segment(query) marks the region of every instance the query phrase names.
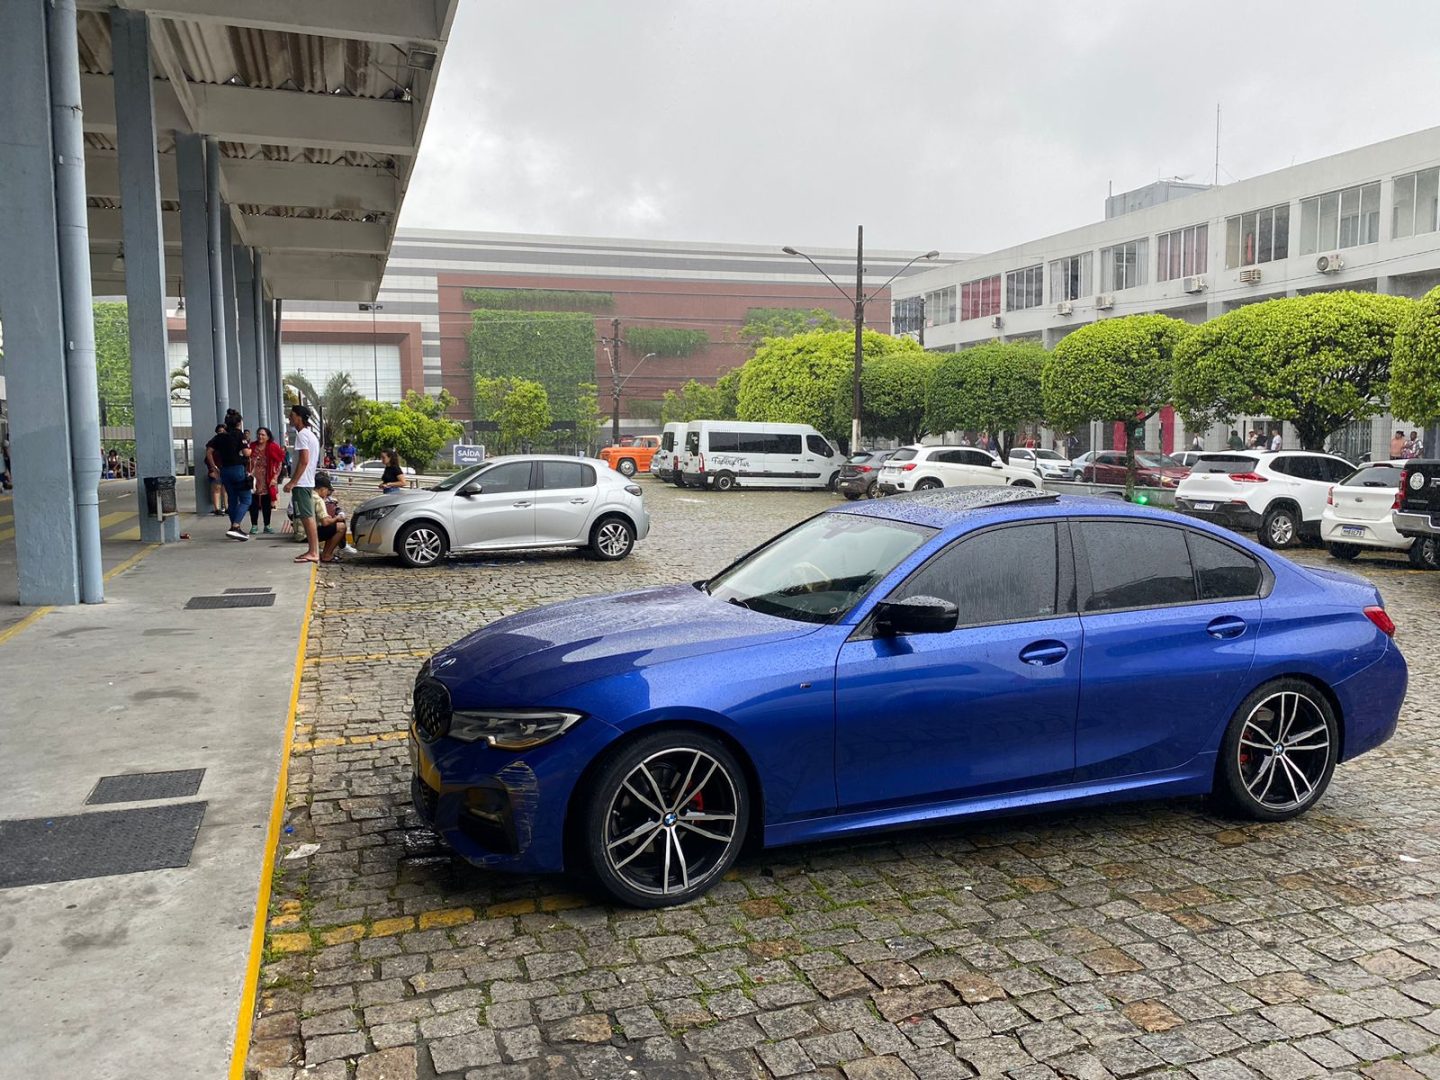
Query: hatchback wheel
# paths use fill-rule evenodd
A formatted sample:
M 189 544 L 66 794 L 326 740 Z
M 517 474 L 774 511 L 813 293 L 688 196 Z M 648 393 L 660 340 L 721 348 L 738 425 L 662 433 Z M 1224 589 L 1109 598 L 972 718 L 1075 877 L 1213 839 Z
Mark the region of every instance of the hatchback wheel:
M 590 547 L 593 554 L 599 559 L 611 561 L 625 558 L 632 550 L 635 540 L 635 531 L 629 522 L 621 518 L 612 516 L 603 519 L 594 526 L 591 536 Z
M 615 900 L 638 907 L 654 908 L 684 903 L 701 895 L 730 868 L 743 843 L 749 823 L 749 793 L 741 767 L 723 742 L 696 731 L 676 730 L 658 732 L 631 743 L 602 766 L 585 798 L 580 823 L 580 850 L 596 883 Z
M 1417 537 L 1407 553 L 1412 566 L 1419 569 L 1432 570 L 1440 569 L 1440 540 L 1435 537 Z
M 1346 561 L 1353 561 L 1362 553 L 1359 545 L 1337 542 L 1327 544 L 1328 551 L 1333 557 Z
M 1299 520 L 1295 512 L 1290 508 L 1281 506 L 1268 509 L 1263 518 L 1259 533 L 1260 542 L 1267 547 L 1275 549 L 1283 549 L 1295 546 L 1299 539 Z
M 396 552 L 403 564 L 413 568 L 421 568 L 433 565 L 445 555 L 447 548 L 445 536 L 438 527 L 426 522 L 417 522 L 403 527 L 396 541 Z
M 632 477 L 636 471 L 636 464 L 631 458 L 622 458 L 617 465 L 617 470 L 623 475 L 627 477 Z
M 878 488 L 878 480 L 872 480 L 867 487 L 865 491 L 865 497 L 868 499 L 875 499 L 881 497 L 881 493 Z
M 1259 688 L 1244 700 L 1232 719 L 1223 740 L 1217 779 L 1217 795 L 1232 809 L 1247 817 L 1263 821 L 1285 820 L 1304 812 L 1318 800 L 1330 781 L 1337 761 L 1338 729 L 1331 705 L 1313 685 L 1296 679 L 1278 679 Z

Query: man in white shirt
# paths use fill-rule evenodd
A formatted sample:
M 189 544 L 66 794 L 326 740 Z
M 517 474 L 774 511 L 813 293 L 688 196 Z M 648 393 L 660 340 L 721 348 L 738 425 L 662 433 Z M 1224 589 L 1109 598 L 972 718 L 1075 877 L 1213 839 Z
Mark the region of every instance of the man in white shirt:
M 1281 432 L 1278 429 L 1273 436 L 1270 443 L 1270 451 L 1277 452 L 1281 450 L 1283 446 L 1283 441 Z
M 309 408 L 301 403 L 291 408 L 289 418 L 296 432 L 295 439 L 296 458 L 291 478 L 283 490 L 291 494 L 295 519 L 304 530 L 308 543 L 308 551 L 294 559 L 295 563 L 317 563 L 319 559 L 319 547 L 314 496 L 315 477 L 319 455 L 319 439 L 310 423 L 311 417 Z

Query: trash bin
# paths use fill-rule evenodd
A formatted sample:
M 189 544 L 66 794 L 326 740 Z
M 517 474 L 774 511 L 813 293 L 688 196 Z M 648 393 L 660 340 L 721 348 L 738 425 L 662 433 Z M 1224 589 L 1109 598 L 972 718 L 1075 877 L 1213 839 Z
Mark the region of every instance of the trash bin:
M 147 512 L 154 519 L 163 521 L 166 517 L 176 515 L 176 478 L 172 476 L 144 477 Z

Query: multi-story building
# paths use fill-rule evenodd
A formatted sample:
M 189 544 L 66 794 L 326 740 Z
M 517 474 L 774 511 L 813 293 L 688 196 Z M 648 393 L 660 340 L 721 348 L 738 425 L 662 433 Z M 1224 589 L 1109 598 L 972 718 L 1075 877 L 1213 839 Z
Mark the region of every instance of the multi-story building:
M 1338 288 L 1418 297 L 1440 282 L 1440 127 L 1436 127 L 1219 187 L 1165 183 L 1110 198 L 1105 220 L 904 278 L 894 286 L 897 329 L 924 301 L 925 347 L 948 351 L 986 341 L 1032 339 L 1051 346 L 1079 325 L 1125 314 L 1159 312 L 1197 323 L 1248 303 Z M 1389 417 L 1378 417 L 1359 430 L 1339 434 L 1339 450 L 1388 454 L 1389 433 L 1398 425 Z M 1169 410 L 1151 421 L 1146 445 L 1168 450 L 1186 445 L 1191 437 Z M 1116 431 L 1095 426 L 1080 440 L 1086 445 L 1115 445 Z M 1220 448 L 1229 431 L 1212 430 L 1203 436 L 1209 448 Z M 1265 418 L 1245 418 L 1240 425 L 1268 426 Z

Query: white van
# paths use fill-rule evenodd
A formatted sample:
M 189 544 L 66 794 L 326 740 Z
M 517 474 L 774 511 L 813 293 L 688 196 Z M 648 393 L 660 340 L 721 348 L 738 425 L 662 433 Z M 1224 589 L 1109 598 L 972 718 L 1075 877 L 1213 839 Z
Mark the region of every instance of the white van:
M 694 421 L 688 425 L 677 464 L 680 475 L 677 483 L 689 487 L 710 487 L 723 492 L 739 486 L 750 488 L 834 488 L 845 456 L 813 427 L 804 424 L 727 421 Z
M 683 449 L 685 433 L 688 427 L 686 423 L 672 422 L 664 425 L 660 446 L 651 460 L 650 473 L 663 481 L 670 481 L 674 478 L 675 464 L 679 451 Z

